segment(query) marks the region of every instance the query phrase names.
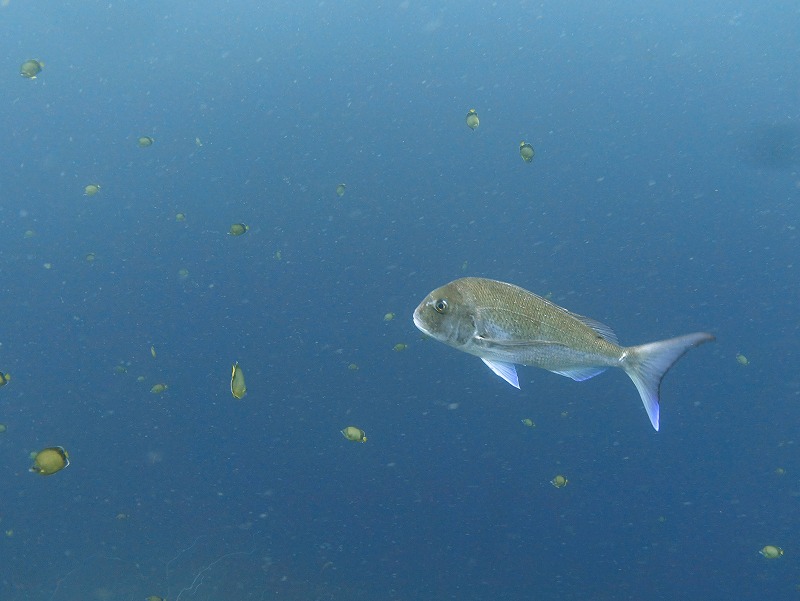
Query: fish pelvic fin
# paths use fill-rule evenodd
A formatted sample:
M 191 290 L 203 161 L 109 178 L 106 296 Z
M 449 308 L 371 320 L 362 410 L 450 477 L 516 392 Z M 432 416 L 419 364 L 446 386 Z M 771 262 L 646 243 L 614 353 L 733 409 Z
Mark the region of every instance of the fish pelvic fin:
M 516 370 L 515 365 L 512 363 L 503 362 L 491 360 L 485 358 L 481 358 L 486 365 L 497 375 L 516 388 L 519 389 L 520 387 Z
M 708 333 L 698 332 L 674 338 L 626 348 L 620 360 L 621 365 L 636 386 L 653 427 L 657 432 L 659 429 L 659 398 L 661 381 L 668 370 L 690 349 L 703 343 L 715 340 L 714 336 Z

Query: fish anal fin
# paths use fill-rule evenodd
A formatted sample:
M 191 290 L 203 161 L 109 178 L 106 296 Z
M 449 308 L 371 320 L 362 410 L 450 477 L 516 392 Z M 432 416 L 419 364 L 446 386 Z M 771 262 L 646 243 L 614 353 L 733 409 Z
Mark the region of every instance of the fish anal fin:
M 576 381 L 585 381 L 605 371 L 606 367 L 588 367 L 584 368 L 578 368 L 566 370 L 552 370 L 554 373 L 571 378 Z

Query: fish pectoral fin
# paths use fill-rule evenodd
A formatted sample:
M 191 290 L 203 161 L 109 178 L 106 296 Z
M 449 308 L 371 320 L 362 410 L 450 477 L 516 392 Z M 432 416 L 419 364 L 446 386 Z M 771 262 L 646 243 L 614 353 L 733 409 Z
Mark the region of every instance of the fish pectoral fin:
M 520 387 L 516 370 L 515 365 L 510 363 L 489 360 L 482 357 L 482 361 L 497 375 L 516 388 L 519 389 Z
M 586 368 L 580 368 L 564 370 L 550 370 L 554 373 L 568 377 L 576 381 L 585 381 L 605 371 L 606 367 L 590 367 Z

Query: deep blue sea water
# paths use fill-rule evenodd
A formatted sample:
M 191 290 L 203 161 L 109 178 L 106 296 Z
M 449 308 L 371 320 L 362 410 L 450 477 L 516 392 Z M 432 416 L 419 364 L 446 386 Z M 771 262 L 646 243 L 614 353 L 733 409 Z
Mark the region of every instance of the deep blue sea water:
M 0 8 L 0 132 L 0 369 L 13 377 L 0 393 L 0 594 L 1 601 L 141 601 L 153 594 L 175 601 L 283 601 L 792 599 L 798 596 L 800 466 L 797 444 L 800 415 L 798 229 L 800 225 L 800 11 L 790 2 L 267 2 L 10 2 Z M 464 274 L 510 281 L 612 326 L 626 345 L 705 330 L 719 339 L 690 353 L 665 377 L 660 432 L 652 431 L 633 384 L 617 369 L 581 384 L 534 368 L 520 367 L 521 391 L 496 378 L 479 360 L 422 337 L 411 321 L 412 310 L 430 290 Z M 29 473 L 30 453 L 55 444 L 68 450 L 72 465 L 48 478 Z M 232 362 L 245 370 L 249 393 L 239 402 L 228 391 Z M 19 64 L 33 57 L 45 63 L 37 79 L 20 78 Z M 339 431 L 350 424 L 366 430 L 366 444 L 346 441 Z M 785 556 L 770 562 L 757 552 L 768 543 L 783 548 Z M 530 165 L 518 156 L 520 139 L 537 150 Z M 482 121 L 474 133 L 464 123 L 470 107 Z M 237 221 L 250 226 L 243 237 L 226 234 Z M 569 478 L 564 489 L 549 484 L 557 473 Z M 102 186 L 95 197 L 82 194 L 91 182 Z M 138 148 L 139 136 L 154 137 L 152 147 Z

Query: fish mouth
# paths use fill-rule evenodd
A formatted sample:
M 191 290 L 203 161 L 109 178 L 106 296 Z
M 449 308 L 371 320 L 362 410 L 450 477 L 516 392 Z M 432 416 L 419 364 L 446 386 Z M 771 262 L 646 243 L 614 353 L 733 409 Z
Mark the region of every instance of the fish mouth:
M 430 332 L 425 328 L 422 322 L 420 315 L 420 309 L 422 308 L 422 304 L 413 312 L 413 321 L 416 327 L 425 334 L 430 336 Z

